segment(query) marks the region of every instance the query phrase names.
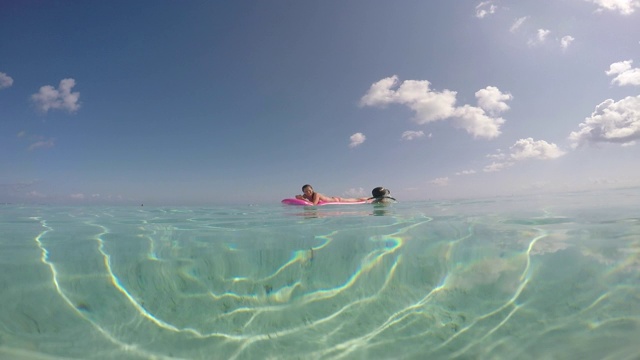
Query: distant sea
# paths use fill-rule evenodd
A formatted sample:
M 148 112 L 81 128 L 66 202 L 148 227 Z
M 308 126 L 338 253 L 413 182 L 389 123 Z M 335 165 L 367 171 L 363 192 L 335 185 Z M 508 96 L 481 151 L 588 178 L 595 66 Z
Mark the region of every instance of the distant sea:
M 449 201 L 403 202 L 387 206 L 341 205 L 312 208 L 281 205 L 278 198 L 272 205 L 208 207 L 88 206 L 84 207 L 0 205 L 0 359 L 550 359 L 640 359 L 640 188 L 607 191 Z

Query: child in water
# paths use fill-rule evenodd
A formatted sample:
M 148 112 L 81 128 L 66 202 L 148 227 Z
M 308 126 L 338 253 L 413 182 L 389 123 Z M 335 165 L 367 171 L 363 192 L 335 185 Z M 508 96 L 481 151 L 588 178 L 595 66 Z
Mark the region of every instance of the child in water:
M 351 198 L 331 197 L 318 193 L 314 191 L 312 185 L 307 184 L 302 187 L 303 195 L 295 195 L 296 199 L 302 200 L 306 200 L 316 205 L 321 201 L 326 202 L 356 202 L 365 201 L 369 198 Z
M 373 197 L 369 198 L 373 204 L 380 204 L 395 203 L 396 199 L 390 196 L 390 190 L 387 189 L 383 187 L 377 187 L 372 190 L 372 196 Z

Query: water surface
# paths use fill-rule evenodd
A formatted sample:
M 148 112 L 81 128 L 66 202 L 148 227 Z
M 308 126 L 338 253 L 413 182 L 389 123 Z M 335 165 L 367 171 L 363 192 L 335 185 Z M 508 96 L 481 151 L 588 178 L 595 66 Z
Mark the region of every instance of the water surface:
M 309 208 L 279 205 L 220 207 L 78 207 L 2 205 L 0 213 L 0 359 L 508 359 L 639 359 L 640 347 L 640 190 L 627 189 L 606 192 L 442 202 L 403 202 L 380 208 L 369 204 Z

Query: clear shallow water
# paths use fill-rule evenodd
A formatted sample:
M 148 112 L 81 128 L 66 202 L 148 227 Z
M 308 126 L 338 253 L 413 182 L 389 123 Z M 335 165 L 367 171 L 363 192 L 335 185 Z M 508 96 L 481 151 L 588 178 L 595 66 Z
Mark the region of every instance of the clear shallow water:
M 636 359 L 640 358 L 640 190 L 632 189 L 597 193 L 570 194 L 550 197 L 510 198 L 452 202 L 412 202 L 383 207 L 369 205 L 327 206 L 313 209 L 279 205 L 197 208 L 0 206 L 0 359 L 523 359 Z

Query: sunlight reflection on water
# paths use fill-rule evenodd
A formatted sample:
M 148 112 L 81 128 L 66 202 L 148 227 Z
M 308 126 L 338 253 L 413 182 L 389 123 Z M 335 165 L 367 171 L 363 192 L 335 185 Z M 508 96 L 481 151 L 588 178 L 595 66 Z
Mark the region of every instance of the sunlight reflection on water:
M 598 194 L 570 194 L 545 198 L 512 198 L 452 202 L 402 203 L 384 207 L 361 205 L 306 208 L 279 205 L 269 206 L 194 208 L 5 207 L 0 215 L 0 277 L 2 308 L 0 312 L 0 356 L 14 358 L 116 358 L 120 359 L 179 358 L 191 359 L 312 358 L 430 359 L 447 358 L 591 358 L 632 359 L 640 353 L 640 225 L 637 189 Z

